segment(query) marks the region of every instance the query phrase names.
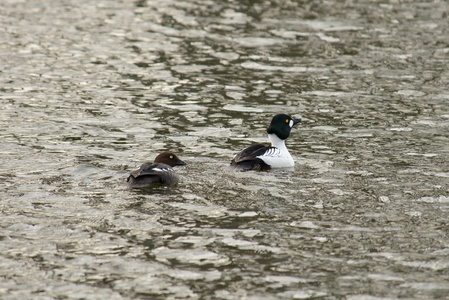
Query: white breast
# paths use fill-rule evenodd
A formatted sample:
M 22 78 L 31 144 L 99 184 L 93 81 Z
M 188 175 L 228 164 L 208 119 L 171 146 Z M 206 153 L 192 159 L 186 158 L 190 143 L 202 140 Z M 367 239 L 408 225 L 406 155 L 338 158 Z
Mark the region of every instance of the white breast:
M 279 149 L 276 149 L 275 154 L 279 154 L 277 155 L 264 155 L 258 156 L 258 158 L 262 159 L 265 163 L 269 165 L 273 168 L 282 168 L 293 167 L 294 165 L 294 161 L 290 154 L 287 152 L 288 155 L 281 155 L 283 154 L 279 152 Z
M 274 134 L 269 134 L 269 137 L 274 148 L 270 149 L 262 155 L 258 156 L 262 160 L 273 168 L 283 168 L 294 167 L 294 161 L 285 145 L 285 141 L 280 139 Z

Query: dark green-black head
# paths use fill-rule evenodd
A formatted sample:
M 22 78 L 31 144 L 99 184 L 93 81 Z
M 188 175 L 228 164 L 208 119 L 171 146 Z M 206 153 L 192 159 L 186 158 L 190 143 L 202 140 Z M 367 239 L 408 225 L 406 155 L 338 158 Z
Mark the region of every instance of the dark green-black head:
M 291 130 L 293 126 L 302 121 L 301 120 L 300 118 L 293 118 L 288 115 L 284 114 L 278 114 L 273 117 L 273 118 L 267 130 L 268 135 L 269 134 L 276 134 L 280 139 L 284 140 L 288 138 Z

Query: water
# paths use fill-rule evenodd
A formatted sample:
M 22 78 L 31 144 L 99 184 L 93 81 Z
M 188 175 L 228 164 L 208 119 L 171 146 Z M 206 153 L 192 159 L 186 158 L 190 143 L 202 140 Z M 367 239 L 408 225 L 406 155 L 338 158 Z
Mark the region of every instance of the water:
M 449 292 L 449 246 L 447 221 L 449 216 L 449 96 L 447 4 L 441 0 L 427 3 L 373 2 L 204 1 L 59 1 L 50 3 L 26 1 L 3 1 L 1 7 L 1 101 L 0 122 L 1 178 L 0 293 L 3 299 L 391 299 L 446 299 Z M 268 143 L 265 130 L 272 115 L 281 112 L 304 118 L 293 130 L 287 144 L 296 162 L 294 171 L 232 172 L 227 167 L 235 152 L 255 142 Z M 142 191 L 128 190 L 123 184 L 129 172 L 164 150 L 172 150 L 189 165 L 177 169 L 183 180 L 174 188 L 163 187 Z

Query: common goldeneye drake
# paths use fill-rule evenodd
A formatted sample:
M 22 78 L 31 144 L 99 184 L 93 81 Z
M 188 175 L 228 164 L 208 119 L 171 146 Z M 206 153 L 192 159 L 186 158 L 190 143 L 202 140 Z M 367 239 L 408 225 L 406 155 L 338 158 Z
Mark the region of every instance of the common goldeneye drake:
M 127 183 L 129 187 L 134 188 L 140 188 L 149 186 L 156 183 L 169 184 L 178 182 L 179 178 L 176 174 L 172 168 L 176 165 L 186 165 L 186 163 L 177 157 L 173 152 L 166 151 L 159 154 L 155 159 L 153 163 L 147 162 L 143 164 L 136 170 L 130 173 L 129 177 L 127 179 Z
M 292 127 L 302 120 L 299 118 L 293 118 L 285 114 L 276 114 L 273 118 L 267 132 L 271 142 L 271 147 L 266 147 L 259 144 L 248 147 L 237 154 L 235 156 L 231 162 L 231 167 L 240 170 L 268 170 L 272 168 L 286 168 L 294 166 L 294 161 L 289 152 L 285 144 L 285 141 L 289 136 Z

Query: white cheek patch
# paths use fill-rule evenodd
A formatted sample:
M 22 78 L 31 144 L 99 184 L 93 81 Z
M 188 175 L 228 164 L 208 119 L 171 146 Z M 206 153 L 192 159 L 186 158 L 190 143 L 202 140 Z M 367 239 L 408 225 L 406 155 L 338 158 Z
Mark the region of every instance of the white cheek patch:
M 290 128 L 292 128 L 294 124 L 293 120 L 290 120 L 289 123 Z

